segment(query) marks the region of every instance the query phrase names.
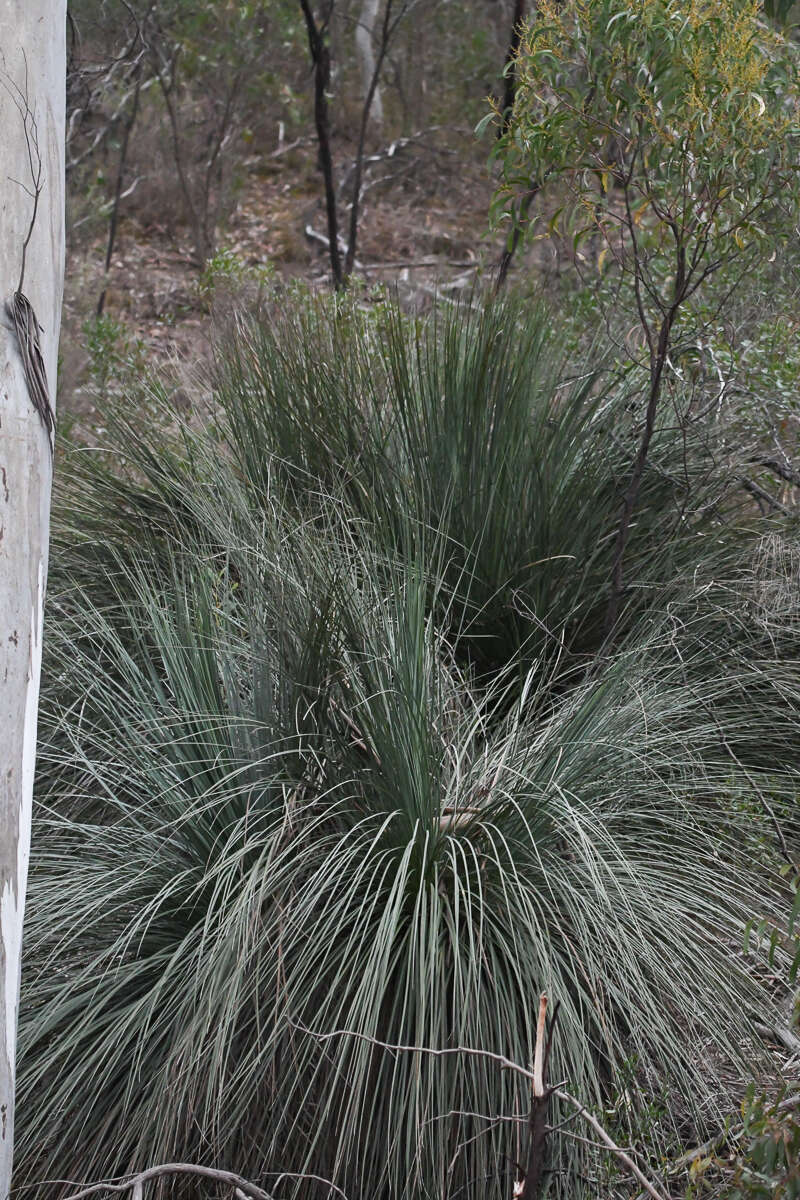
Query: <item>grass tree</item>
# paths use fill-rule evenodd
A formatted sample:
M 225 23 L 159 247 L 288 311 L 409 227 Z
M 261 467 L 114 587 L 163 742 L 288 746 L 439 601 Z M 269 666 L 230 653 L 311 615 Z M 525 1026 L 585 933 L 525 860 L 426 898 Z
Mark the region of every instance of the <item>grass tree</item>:
M 561 1003 L 551 1073 L 585 1104 L 613 1109 L 621 1141 L 636 1142 L 640 1117 L 660 1151 L 691 1135 L 706 1140 L 758 1056 L 753 1023 L 777 1021 L 774 999 L 750 961 L 731 954 L 751 916 L 782 912 L 781 881 L 768 862 L 772 825 L 757 803 L 759 788 L 780 818 L 793 811 L 798 753 L 798 626 L 785 618 L 784 554 L 753 579 L 759 537 L 733 528 L 732 511 L 655 563 L 635 539 L 630 562 L 644 599 L 612 652 L 577 670 L 570 607 L 583 627 L 597 600 L 593 543 L 612 540 L 618 504 L 612 432 L 591 398 L 564 387 L 539 314 L 510 305 L 442 310 L 427 324 L 337 298 L 243 331 L 218 362 L 213 425 L 175 440 L 131 422 L 110 435 L 125 459 L 82 453 L 65 468 L 54 555 L 47 699 L 43 706 L 39 827 L 24 981 L 19 1163 L 23 1179 L 99 1177 L 175 1160 L 240 1171 L 267 1188 L 284 1168 L 330 1179 L 348 1196 L 411 1200 L 479 1194 L 507 1200 L 520 1153 L 514 1116 L 528 1110 L 528 1087 L 479 1056 L 437 1055 L 460 1044 L 530 1062 L 539 992 Z M 567 1127 L 552 1137 L 551 1196 L 596 1195 L 594 1149 Z M 483 423 L 497 481 L 493 493 L 479 463 Z M 641 509 L 664 510 L 664 492 L 648 476 Z M 320 1200 L 331 1188 L 307 1178 L 295 1195 Z M 396 1056 L 367 1039 L 437 1051 Z
M 494 213 L 513 222 L 533 190 L 556 193 L 553 205 L 540 216 L 547 232 L 571 238 L 575 251 L 588 236 L 602 239 L 598 265 L 615 264 L 621 284 L 629 286 L 642 335 L 641 346 L 646 375 L 637 450 L 621 499 L 606 619 L 608 633 L 615 627 L 625 589 L 624 569 L 632 525 L 664 389 L 666 367 L 690 321 L 691 302 L 714 272 L 738 258 L 744 266 L 777 236 L 779 208 L 796 196 L 800 102 L 796 56 L 789 42 L 767 25 L 760 0 L 542 0 L 537 19 L 529 24 L 514 63 L 516 96 L 513 114 L 497 114 L 504 124 L 497 148 L 502 173 Z
M 55 385 L 64 257 L 64 208 L 65 0 L 2 0 L 0 7 L 0 121 L 3 131 L 3 173 L 0 179 L 0 286 L 8 303 L 0 339 L 0 778 L 0 1036 L 0 1196 L 6 1197 L 10 1186 L 13 1144 L 16 1034 L 23 915 L 29 852 L 45 585 L 47 576 L 49 515 L 52 474 L 52 400 Z
M 269 323 L 245 320 L 219 353 L 218 393 L 227 410 L 230 448 L 261 496 L 267 495 L 277 458 L 304 492 L 311 477 L 342 493 L 381 543 L 393 549 L 404 544 L 410 528 L 427 530 L 427 553 L 440 555 L 447 589 L 439 596 L 451 627 L 459 630 L 458 649 L 481 674 L 501 670 L 518 654 L 527 665 L 539 657 L 592 654 L 602 643 L 619 481 L 630 473 L 634 450 L 617 436 L 631 398 L 623 387 L 610 392 L 602 371 L 565 368 L 560 343 L 546 310 L 509 298 L 481 308 L 463 304 L 417 324 L 387 305 L 365 321 L 350 310 L 301 305 Z M 725 471 L 709 468 L 709 459 L 698 439 L 666 434 L 653 451 L 642 484 L 639 520 L 629 543 L 629 572 L 637 587 L 626 601 L 627 623 L 655 595 L 658 583 L 696 561 L 700 537 L 707 546 L 716 543 L 715 507 L 730 487 Z M 685 520 L 676 528 L 675 509 L 682 508 Z

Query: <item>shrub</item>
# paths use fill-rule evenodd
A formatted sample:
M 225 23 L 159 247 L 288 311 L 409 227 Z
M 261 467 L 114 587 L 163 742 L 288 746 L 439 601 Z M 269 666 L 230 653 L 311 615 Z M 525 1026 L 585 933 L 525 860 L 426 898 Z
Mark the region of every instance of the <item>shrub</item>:
M 758 547 L 719 524 L 714 555 L 697 536 L 695 574 L 659 581 L 655 551 L 641 550 L 657 589 L 615 652 L 563 671 L 557 655 L 509 656 L 494 672 L 475 673 L 469 623 L 452 615 L 458 597 L 449 557 L 451 506 L 432 524 L 434 486 L 464 490 L 472 462 L 459 442 L 452 475 L 406 447 L 446 445 L 434 384 L 448 379 L 470 415 L 483 395 L 502 422 L 502 397 L 562 417 L 536 368 L 541 320 L 513 335 L 506 310 L 451 317 L 406 339 L 399 318 L 367 324 L 335 303 L 341 341 L 295 349 L 264 334 L 263 375 L 230 374 L 215 428 L 174 438 L 127 428 L 125 471 L 68 466 L 54 549 L 34 862 L 26 953 L 19 1090 L 22 1178 L 104 1176 L 157 1161 L 202 1159 L 264 1181 L 283 1169 L 330 1177 L 352 1197 L 457 1195 L 474 1186 L 507 1197 L 517 1124 L 491 1119 L 526 1109 L 518 1080 L 471 1056 L 394 1055 L 353 1037 L 315 1038 L 343 1029 L 387 1042 L 438 1048 L 469 1044 L 528 1061 L 536 996 L 543 988 L 563 1006 L 552 1072 L 591 1105 L 604 1102 L 618 1067 L 636 1061 L 626 1115 L 631 1137 L 652 1093 L 679 1096 L 670 1120 L 702 1134 L 757 1058 L 751 1022 L 773 1010 L 765 985 L 729 952 L 752 912 L 781 910 L 781 882 L 761 851 L 772 826 L 757 804 L 759 786 L 787 807 L 795 789 L 798 695 L 796 629 L 777 642 L 747 617 L 750 581 L 742 572 Z M 576 525 L 598 517 L 598 403 L 567 404 L 569 437 L 539 442 L 539 473 Z M 498 464 L 504 517 L 491 536 L 521 547 L 520 513 L 534 546 L 551 511 L 527 502 L 523 471 L 501 472 L 513 441 L 506 432 Z M 552 1164 L 554 1195 L 578 1195 L 589 1149 L 565 1134 Z M 581 572 L 559 614 L 591 609 L 594 576 Z M 328 1189 L 307 1179 L 298 1191 L 316 1197 Z

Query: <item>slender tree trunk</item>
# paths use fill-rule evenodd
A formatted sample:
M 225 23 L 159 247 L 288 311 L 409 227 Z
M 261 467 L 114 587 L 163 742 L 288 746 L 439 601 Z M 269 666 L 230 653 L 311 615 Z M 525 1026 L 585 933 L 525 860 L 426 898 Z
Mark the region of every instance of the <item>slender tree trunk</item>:
M 364 0 L 361 22 L 357 28 L 357 38 L 366 31 L 367 43 L 360 62 L 364 71 L 366 92 L 362 110 L 354 169 L 349 222 L 349 234 L 343 263 L 338 241 L 339 222 L 333 168 L 328 91 L 331 72 L 331 64 L 327 33 L 336 0 L 326 0 L 320 20 L 315 19 L 310 0 L 299 0 L 305 20 L 311 57 L 314 68 L 315 98 L 315 119 L 320 167 L 323 175 L 327 213 L 329 250 L 334 287 L 338 290 L 344 287 L 355 266 L 366 138 L 370 115 L 379 96 L 379 79 L 393 33 L 408 7 L 407 1 L 401 5 L 399 15 L 393 17 L 394 0 L 386 0 L 376 55 L 373 44 L 374 27 L 380 7 L 380 0 Z
M 393 0 L 387 0 L 381 28 L 379 51 L 376 60 L 373 55 L 372 69 L 363 106 L 355 164 L 352 193 L 348 240 L 344 268 L 344 279 L 349 278 L 355 265 L 364 159 L 368 121 L 374 98 L 378 93 L 378 82 L 391 37 Z
M 365 119 L 371 119 L 376 126 L 381 127 L 383 120 L 383 112 L 381 90 L 373 78 L 376 74 L 375 54 L 373 40 L 375 27 L 380 7 L 380 0 L 363 0 L 360 16 L 356 25 L 355 40 L 362 80 L 362 94 L 367 108 Z
M 521 201 L 519 209 L 510 240 L 505 246 L 500 260 L 495 287 L 495 292 L 500 292 L 506 282 L 508 273 L 528 219 L 528 213 L 532 202 L 538 194 L 540 186 L 536 184 L 526 192 Z
M 105 260 L 103 285 L 97 307 L 97 317 L 102 316 L 107 293 L 111 264 L 115 247 L 124 177 L 127 164 L 127 158 L 130 136 L 137 117 L 140 97 L 142 73 L 142 64 L 140 60 L 135 69 L 136 80 L 131 107 L 124 123 L 113 206 L 110 219 L 108 240 Z
M 16 334 L 4 312 L 0 329 L 0 975 L 0 1200 L 4 1200 L 10 1188 L 13 1145 L 16 1036 L 24 903 L 28 867 L 42 641 L 43 608 L 47 573 L 52 458 L 48 434 L 34 406 Z M 64 158 L 66 41 L 66 0 L 0 0 L 0 120 L 3 168 L 0 177 L 0 295 L 4 301 L 23 289 L 41 326 L 39 340 L 52 405 L 54 401 L 64 265 Z
M 513 8 L 511 30 L 505 64 L 505 82 L 503 104 L 503 112 L 506 124 L 513 108 L 516 96 L 516 61 L 520 46 L 522 33 L 526 12 L 526 0 L 513 0 Z
M 618 618 L 624 590 L 624 560 L 630 533 L 631 523 L 638 499 L 654 431 L 661 390 L 664 367 L 666 363 L 672 327 L 677 311 L 677 306 L 666 314 L 660 327 L 658 340 L 651 364 L 645 421 L 631 476 L 623 498 L 620 520 L 616 536 L 612 566 L 611 590 L 605 617 L 604 629 L 607 639 L 612 637 Z
M 502 108 L 503 120 L 497 136 L 502 136 L 508 129 L 516 97 L 517 78 L 516 73 L 516 61 L 520 46 L 526 10 L 526 0 L 513 0 L 513 8 L 511 30 L 505 64 L 505 82 Z M 538 190 L 535 184 L 522 200 L 518 217 L 511 235 L 511 239 L 504 249 L 499 265 L 495 288 L 496 292 L 500 291 L 506 282 L 508 272 L 521 237 L 521 230 L 526 222 L 529 207 Z
M 309 0 L 299 0 L 306 24 L 310 53 L 314 69 L 315 104 L 314 109 L 320 167 L 323 175 L 326 205 L 330 260 L 334 287 L 338 290 L 342 288 L 344 280 L 341 258 L 338 242 L 338 219 L 332 157 L 330 121 L 327 93 L 330 83 L 331 64 L 329 47 L 327 41 L 327 29 L 335 0 L 328 0 L 326 11 L 321 24 L 316 21 Z

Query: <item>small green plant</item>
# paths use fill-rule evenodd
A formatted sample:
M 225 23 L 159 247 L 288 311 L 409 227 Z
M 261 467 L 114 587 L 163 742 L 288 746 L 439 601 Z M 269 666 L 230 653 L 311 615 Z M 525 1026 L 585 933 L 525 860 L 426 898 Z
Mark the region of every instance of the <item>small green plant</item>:
M 723 1151 L 722 1144 L 695 1160 L 690 1169 L 690 1182 L 686 1194 L 687 1200 L 715 1197 L 719 1200 L 798 1200 L 800 1196 L 800 1097 L 783 1089 L 777 1096 L 767 1097 L 750 1086 L 742 1104 L 742 1124 L 729 1131 L 724 1141 L 733 1150 Z
M 83 327 L 89 359 L 89 372 L 98 396 L 103 400 L 141 379 L 146 369 L 145 349 L 141 339 L 132 337 L 123 322 L 106 314 L 85 320 Z
M 230 248 L 221 248 L 206 263 L 197 282 L 197 290 L 199 298 L 204 307 L 209 308 L 220 289 L 238 291 L 244 288 L 256 288 L 259 300 L 264 291 L 276 282 L 276 272 L 271 263 L 247 263 Z
M 744 1131 L 745 1151 L 736 1167 L 730 1200 L 795 1200 L 800 1196 L 800 1115 L 795 1097 L 787 1103 L 785 1096 L 771 1102 L 750 1093 L 744 1110 Z

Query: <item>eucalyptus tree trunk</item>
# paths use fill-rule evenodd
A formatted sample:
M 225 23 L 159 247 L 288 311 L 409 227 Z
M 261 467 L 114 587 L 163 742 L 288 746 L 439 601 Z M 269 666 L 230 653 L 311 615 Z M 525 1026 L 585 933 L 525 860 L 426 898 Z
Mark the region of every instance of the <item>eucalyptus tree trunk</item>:
M 0 553 L 0 976 L 0 1200 L 7 1196 L 10 1186 L 13 1146 L 16 1039 L 24 903 L 28 867 L 47 562 L 52 462 L 50 435 L 41 409 L 54 405 L 64 262 L 64 161 L 66 38 L 66 0 L 0 0 L 0 141 L 3 147 L 0 185 Z M 39 322 L 14 326 L 13 317 L 32 313 Z M 42 366 L 48 384 L 42 394 Z
M 383 107 L 380 86 L 374 85 L 371 102 L 369 98 L 376 66 L 376 59 L 373 40 L 376 23 L 380 7 L 380 0 L 363 0 L 360 16 L 356 25 L 355 36 L 356 48 L 362 79 L 362 94 L 366 103 L 370 105 L 367 115 L 379 128 L 383 121 Z

